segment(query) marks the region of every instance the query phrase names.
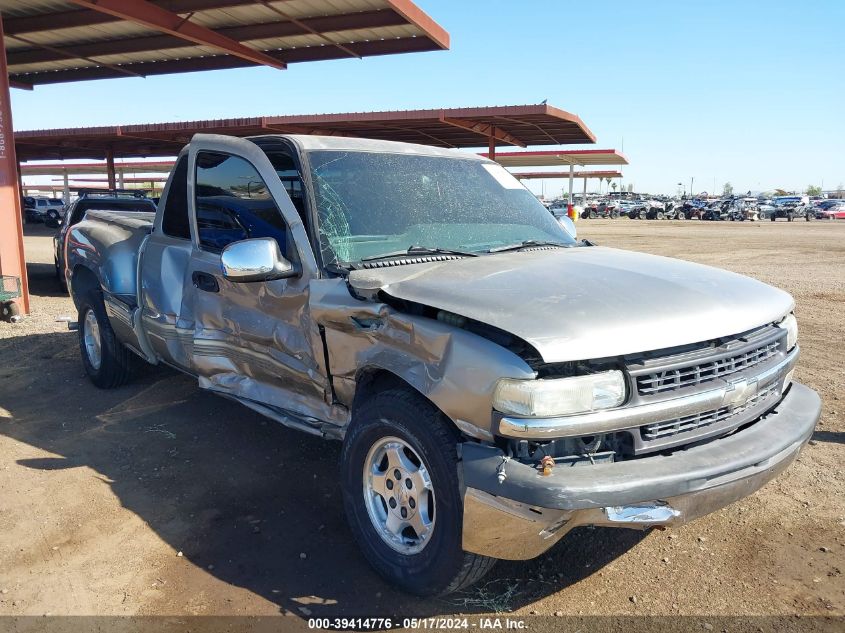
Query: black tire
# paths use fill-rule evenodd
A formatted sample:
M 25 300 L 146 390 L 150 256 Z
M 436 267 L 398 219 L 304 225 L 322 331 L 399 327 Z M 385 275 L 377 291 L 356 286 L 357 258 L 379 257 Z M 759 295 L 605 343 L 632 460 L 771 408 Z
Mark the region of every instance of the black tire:
M 596 219 L 597 217 L 597 212 L 594 210 L 590 210 L 589 213 L 589 218 L 592 219 Z
M 20 315 L 20 309 L 17 303 L 13 301 L 0 302 L 0 320 L 7 322 L 11 322 Z
M 655 215 L 656 219 L 659 220 L 664 220 L 665 218 L 666 217 L 664 212 L 659 210 L 658 210 Z
M 610 213 L 610 217 L 613 219 L 617 219 L 618 218 L 620 214 L 619 211 L 615 210 Z
M 97 290 L 88 290 L 81 298 L 79 303 L 78 322 L 79 345 L 83 364 L 86 373 L 94 385 L 102 389 L 113 389 L 124 385 L 130 380 L 133 360 L 133 353 L 118 341 L 112 329 L 106 313 L 101 293 Z M 101 358 L 99 367 L 95 367 L 89 358 L 85 342 L 85 320 L 90 310 L 96 319 L 100 335 L 100 354 Z
M 776 215 L 773 213 L 770 217 L 770 219 L 772 222 L 776 221 Z
M 352 533 L 368 562 L 387 581 L 410 593 L 422 596 L 448 594 L 474 584 L 492 569 L 496 559 L 462 551 L 463 507 L 458 478 L 457 432 L 443 415 L 421 396 L 409 390 L 398 388 L 384 391 L 369 398 L 356 409 L 352 424 L 344 442 L 341 457 L 341 476 L 344 504 Z M 434 526 L 431 538 L 420 552 L 405 555 L 389 546 L 376 531 L 365 504 L 363 492 L 363 470 L 370 448 L 385 437 L 397 437 L 408 444 L 418 454 L 428 470 L 435 493 Z
M 54 267 L 56 280 L 59 287 L 62 292 L 68 293 L 68 289 L 66 281 L 59 265 L 58 261 L 54 259 Z
M 788 213 L 786 217 L 788 222 L 792 222 L 794 218 L 794 216 L 792 213 Z

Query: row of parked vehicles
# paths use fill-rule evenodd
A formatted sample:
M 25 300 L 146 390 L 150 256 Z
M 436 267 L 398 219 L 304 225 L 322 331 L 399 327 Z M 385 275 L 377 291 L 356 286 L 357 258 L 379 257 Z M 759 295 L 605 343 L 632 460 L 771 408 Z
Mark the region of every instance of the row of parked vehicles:
M 583 219 L 609 218 L 613 219 L 623 216 L 633 219 L 652 220 L 752 221 L 785 219 L 790 222 L 798 218 L 807 221 L 819 219 L 845 219 L 845 200 L 832 199 L 813 201 L 801 196 L 779 196 L 763 202 L 754 197 L 733 197 L 718 199 L 629 199 L 615 200 L 603 199 L 591 201 L 577 213 Z

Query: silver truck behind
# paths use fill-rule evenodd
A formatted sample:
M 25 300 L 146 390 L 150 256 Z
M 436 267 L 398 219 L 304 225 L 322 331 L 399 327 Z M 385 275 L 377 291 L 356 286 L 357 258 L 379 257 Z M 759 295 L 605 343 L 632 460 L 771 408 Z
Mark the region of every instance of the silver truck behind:
M 594 525 L 644 529 L 685 523 L 752 493 L 787 467 L 810 437 L 821 413 L 818 395 L 792 378 L 799 351 L 793 299 L 784 292 L 743 276 L 687 262 L 600 247 L 576 239 L 573 224 L 555 218 L 500 165 L 475 155 L 414 145 L 335 137 L 267 136 L 243 139 L 198 134 L 179 156 L 155 214 L 92 211 L 64 231 L 62 271 L 79 312 L 79 341 L 84 368 L 96 386 L 113 389 L 129 381 L 133 362 L 164 363 L 196 377 L 200 385 L 295 429 L 343 441 L 340 479 L 351 531 L 371 565 L 390 582 L 416 594 L 442 594 L 480 580 L 497 559 L 528 559 L 542 554 L 575 526 Z

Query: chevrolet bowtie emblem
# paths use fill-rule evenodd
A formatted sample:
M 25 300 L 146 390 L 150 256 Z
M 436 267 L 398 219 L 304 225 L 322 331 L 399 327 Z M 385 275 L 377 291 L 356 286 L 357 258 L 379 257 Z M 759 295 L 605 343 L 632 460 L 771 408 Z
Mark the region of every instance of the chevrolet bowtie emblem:
M 743 378 L 729 382 L 723 400 L 723 406 L 734 406 L 743 404 L 758 393 L 758 382 L 756 378 L 748 379 Z

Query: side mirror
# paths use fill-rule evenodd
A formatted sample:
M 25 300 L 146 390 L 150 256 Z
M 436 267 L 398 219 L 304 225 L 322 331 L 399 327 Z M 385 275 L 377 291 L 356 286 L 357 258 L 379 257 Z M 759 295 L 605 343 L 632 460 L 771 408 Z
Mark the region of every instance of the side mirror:
M 45 220 L 45 226 L 48 228 L 58 228 L 62 226 L 63 223 L 61 218 L 55 218 L 51 216 Z
M 559 223 L 561 226 L 573 239 L 577 239 L 577 230 L 575 224 L 571 218 L 567 216 L 564 216 L 559 219 Z
M 243 240 L 231 243 L 223 249 L 221 256 L 221 262 L 224 278 L 234 282 L 247 282 L 268 281 L 297 276 L 298 272 L 290 261 L 282 256 L 277 242 L 274 238 L 264 237 Z

